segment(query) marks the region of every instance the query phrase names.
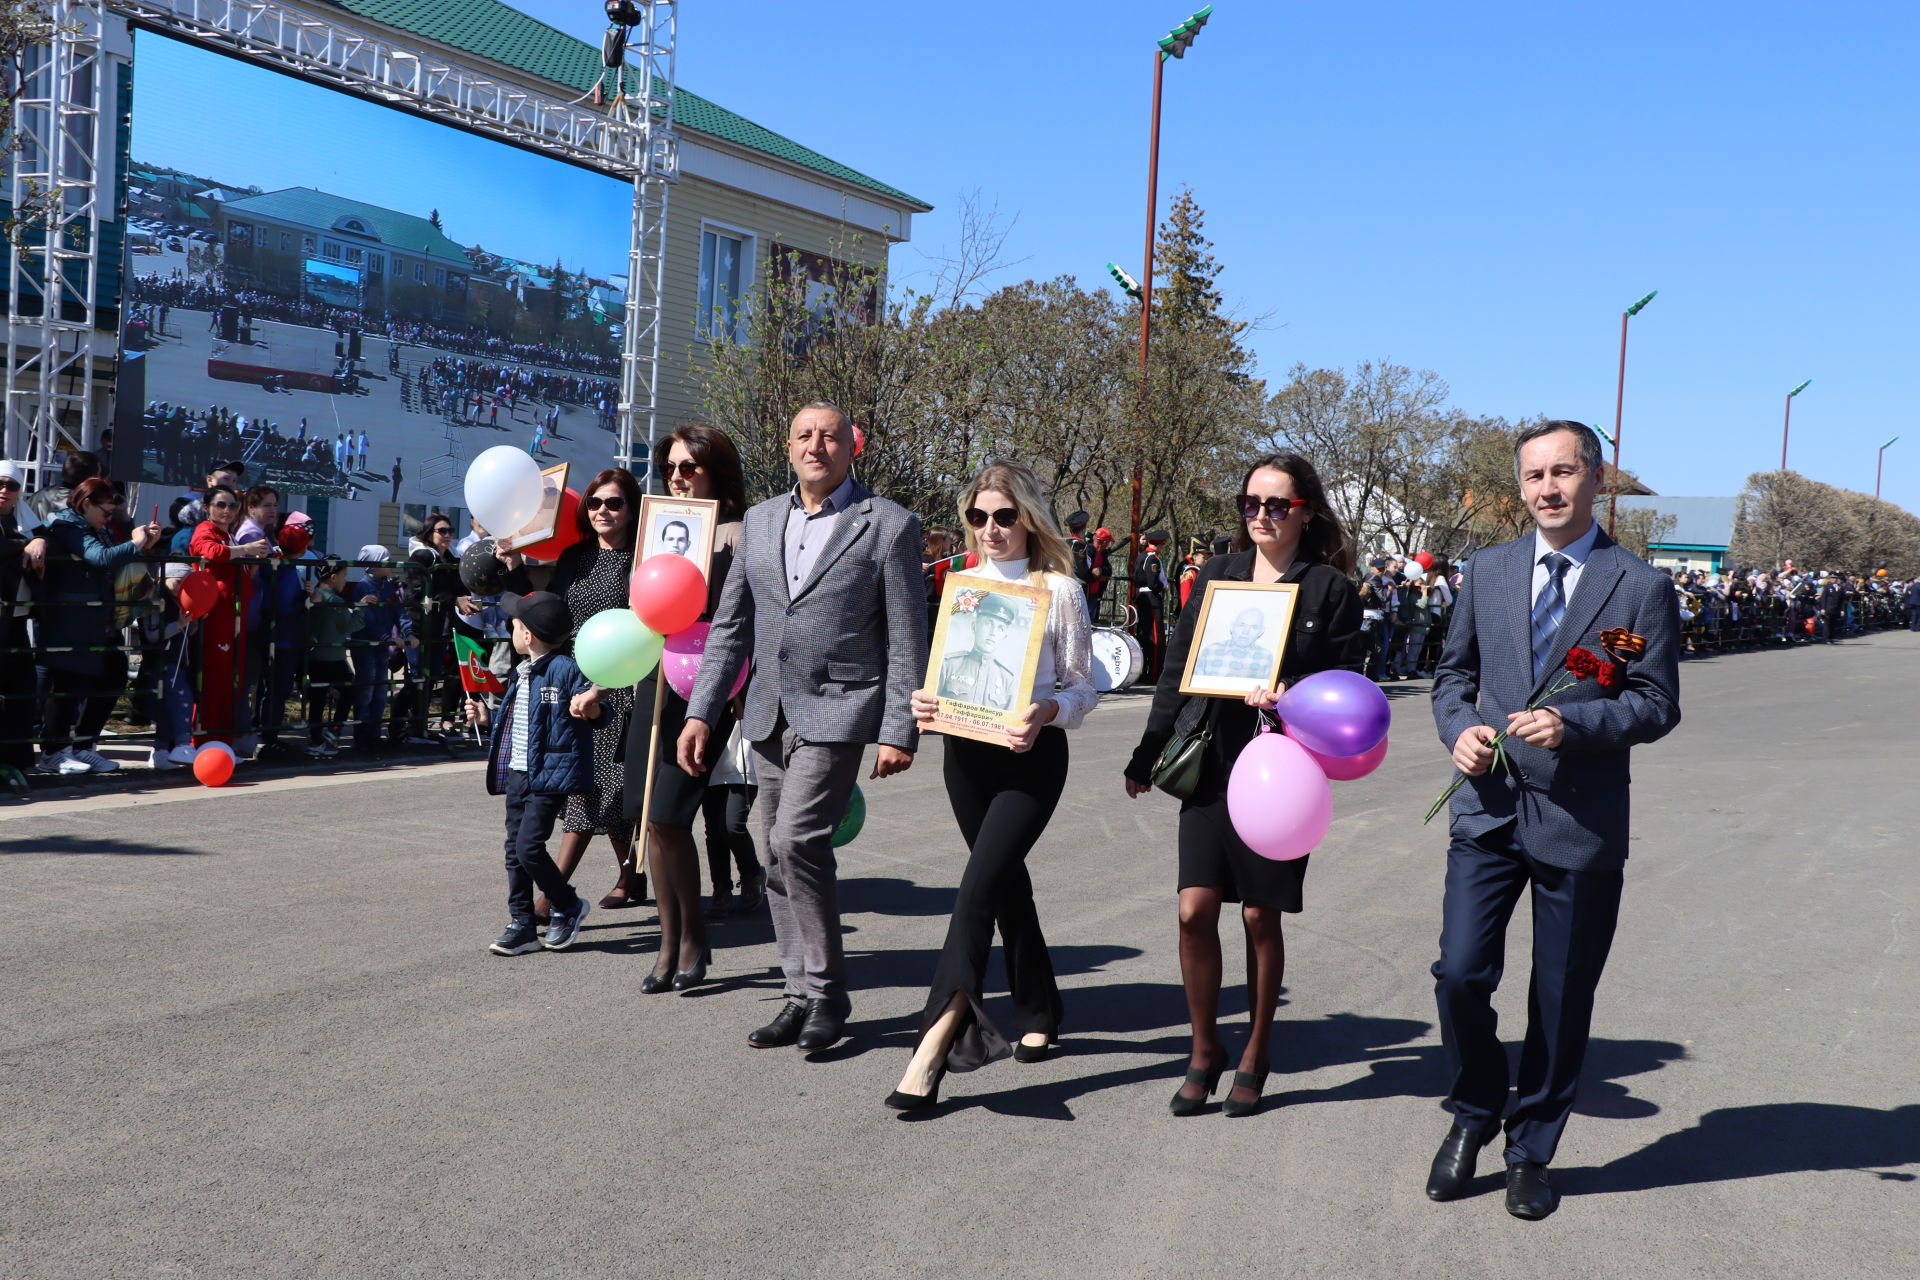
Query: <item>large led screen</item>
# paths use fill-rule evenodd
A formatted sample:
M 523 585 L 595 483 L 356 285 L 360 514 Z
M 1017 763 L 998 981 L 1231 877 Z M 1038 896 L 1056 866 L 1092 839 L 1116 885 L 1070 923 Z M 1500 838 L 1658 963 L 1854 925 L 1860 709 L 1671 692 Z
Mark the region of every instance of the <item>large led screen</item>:
M 608 464 L 613 454 L 632 189 L 617 180 L 141 30 L 136 40 L 129 198 L 128 348 L 144 356 L 145 480 L 197 484 L 212 458 L 244 458 L 249 478 L 330 503 L 332 528 L 374 535 L 383 502 L 400 503 L 409 516 L 458 507 L 467 462 L 482 449 L 505 443 L 529 448 L 544 467 L 568 461 L 578 477 Z

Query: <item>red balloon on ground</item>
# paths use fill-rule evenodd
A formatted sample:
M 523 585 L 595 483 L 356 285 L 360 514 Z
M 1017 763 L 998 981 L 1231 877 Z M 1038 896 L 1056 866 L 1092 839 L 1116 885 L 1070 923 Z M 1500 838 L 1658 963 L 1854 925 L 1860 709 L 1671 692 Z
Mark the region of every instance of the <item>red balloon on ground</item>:
M 686 629 L 698 620 L 706 605 L 707 587 L 703 574 L 690 559 L 671 553 L 656 553 L 637 565 L 630 581 L 630 602 L 635 613 L 649 628 L 663 636 L 671 636 Z
M 208 743 L 199 750 L 195 756 L 192 767 L 196 778 L 203 784 L 212 787 L 221 786 L 231 779 L 235 766 L 235 758 L 231 751 L 218 743 Z

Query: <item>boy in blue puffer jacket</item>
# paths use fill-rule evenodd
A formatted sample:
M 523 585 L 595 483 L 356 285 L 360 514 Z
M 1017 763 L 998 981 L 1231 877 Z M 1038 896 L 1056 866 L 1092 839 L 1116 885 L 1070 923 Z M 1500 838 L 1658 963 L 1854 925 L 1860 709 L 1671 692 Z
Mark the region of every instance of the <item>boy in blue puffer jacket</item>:
M 592 781 L 591 742 L 588 726 L 573 710 L 574 698 L 592 688 L 570 655 L 561 651 L 570 634 L 570 620 L 563 600 L 549 592 L 533 592 L 526 595 L 504 594 L 499 606 L 512 620 L 512 644 L 525 658 L 516 667 L 496 715 L 490 716 L 483 703 L 468 697 L 467 721 L 480 727 L 493 720 L 486 778 L 488 794 L 506 796 L 505 856 L 510 924 L 489 949 L 497 955 L 520 955 L 542 948 L 561 950 L 575 942 L 589 907 L 553 862 L 545 847 L 566 794 L 587 788 Z M 534 923 L 533 889 L 536 884 L 549 900 L 551 912 L 545 938 L 539 936 Z M 598 718 L 598 705 L 587 711 L 586 719 Z

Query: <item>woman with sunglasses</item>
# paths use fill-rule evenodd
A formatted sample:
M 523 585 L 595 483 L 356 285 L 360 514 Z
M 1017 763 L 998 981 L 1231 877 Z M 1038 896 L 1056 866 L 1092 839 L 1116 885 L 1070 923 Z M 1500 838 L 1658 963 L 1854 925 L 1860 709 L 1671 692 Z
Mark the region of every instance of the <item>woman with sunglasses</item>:
M 504 589 L 524 594 L 537 588 L 557 595 L 566 603 L 571 623 L 570 640 L 592 617 L 607 610 L 627 610 L 641 489 L 635 477 L 625 468 L 605 468 L 583 488 L 577 514 L 578 541 L 562 551 L 549 572 L 528 566 L 517 550 L 497 553 L 509 571 Z M 565 797 L 561 841 L 555 863 L 571 879 L 595 835 L 607 835 L 619 869 L 618 883 L 597 903 L 602 910 L 638 906 L 646 897 L 635 867 L 634 824 L 625 812 L 621 756 L 634 697 L 633 688 L 607 689 L 596 685 L 576 699 L 576 712 L 584 715 L 589 705 L 598 706 L 601 714 L 591 720 L 592 786 Z M 536 916 L 547 915 L 545 898 L 536 901 Z
M 1047 587 L 1051 601 L 1033 688 L 1016 690 L 1023 723 L 999 745 L 950 735 L 943 738 L 943 770 L 949 801 L 970 853 L 923 1015 L 915 1053 L 886 1105 L 902 1112 L 933 1106 L 946 1071 L 969 1071 L 1009 1055 L 1024 1063 L 1044 1059 L 1061 1026 L 1062 1005 L 1024 860 L 1047 826 L 1063 790 L 1069 765 L 1065 730 L 1077 727 L 1099 700 L 1092 683 L 1091 627 L 1084 588 L 1075 575 L 1071 546 L 1055 524 L 1036 476 L 1024 464 L 995 462 L 984 469 L 961 494 L 958 506 L 980 564 L 966 572 L 991 579 Z M 981 1006 L 983 979 L 997 921 L 1020 1042 L 1012 1049 Z M 938 702 L 928 689 L 913 693 L 913 714 L 927 728 Z
M 1152 768 L 1170 737 L 1210 721 L 1212 733 L 1198 785 L 1180 809 L 1178 835 L 1180 961 L 1192 1028 L 1192 1051 L 1184 1082 L 1169 1105 L 1178 1117 L 1201 1113 L 1228 1061 L 1216 1020 L 1223 970 L 1218 921 L 1222 902 L 1239 902 L 1247 941 L 1250 1029 L 1223 1111 L 1228 1116 L 1247 1116 L 1256 1111 L 1268 1070 L 1270 1032 L 1284 972 L 1283 914 L 1302 910 L 1302 885 L 1308 857 L 1279 862 L 1258 856 L 1237 836 L 1227 810 L 1227 781 L 1236 759 L 1286 686 L 1256 690 L 1240 702 L 1179 693 L 1200 607 L 1183 610 L 1170 643 L 1143 736 L 1124 773 L 1129 798 L 1151 791 Z M 1328 669 L 1361 670 L 1364 658 L 1360 600 L 1351 579 L 1355 560 L 1352 544 L 1328 504 L 1313 464 L 1297 454 L 1281 453 L 1259 459 L 1247 472 L 1239 504 L 1242 522 L 1232 554 L 1213 556 L 1197 577 L 1193 599 L 1202 602 L 1209 582 L 1295 583 L 1300 589 L 1280 669 L 1289 682 Z
M 97 476 L 83 480 L 68 493 L 65 507 L 49 522 L 46 575 L 36 608 L 39 661 L 49 672 L 44 716 L 42 772 L 68 774 L 111 771 L 120 767 L 93 749 L 112 707 L 126 686 L 127 663 L 112 616 L 118 570 L 157 542 L 161 531 L 156 522 L 134 528 L 131 541 L 117 543 L 108 525 L 119 516 L 123 500 L 111 481 Z
M 240 728 L 236 718 L 245 712 L 241 696 L 246 638 L 243 616 L 254 586 L 243 562 L 269 554 L 272 545 L 262 538 L 236 544 L 233 537 L 244 516 L 239 492 L 227 485 L 217 484 L 208 486 L 204 495 L 205 518 L 195 527 L 187 549 L 213 576 L 217 593 L 214 605 L 203 617 L 201 641 L 202 668 L 196 748 L 210 740 L 232 744 Z
M 659 754 L 653 772 L 645 845 L 660 922 L 660 940 L 654 968 L 641 983 L 642 993 L 683 992 L 703 981 L 710 961 L 693 824 L 702 811 L 713 768 L 723 753 L 710 751 L 703 771 L 691 776 L 678 766 L 673 754 L 688 711 L 686 700 L 659 679 L 658 668 L 636 687 L 625 752 L 625 809 L 628 819 L 638 821 L 645 801 L 650 741 Z M 707 605 L 700 618 L 710 619 L 731 568 L 747 503 L 743 467 L 736 448 L 727 433 L 705 425 L 684 426 L 656 443 L 653 454 L 654 471 L 663 477 L 670 497 L 718 501 L 712 556 L 707 571 Z M 714 740 L 725 743 L 733 718 L 730 711 L 713 728 Z M 661 698 L 659 736 L 653 737 L 654 699 Z

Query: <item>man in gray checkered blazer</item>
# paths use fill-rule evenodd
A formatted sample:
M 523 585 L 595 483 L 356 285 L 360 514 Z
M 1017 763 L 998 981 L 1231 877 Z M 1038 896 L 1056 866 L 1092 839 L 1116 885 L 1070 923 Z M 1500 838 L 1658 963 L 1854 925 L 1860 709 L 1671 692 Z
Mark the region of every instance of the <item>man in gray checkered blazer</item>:
M 1630 748 L 1663 738 L 1678 722 L 1678 610 L 1670 581 L 1601 532 L 1591 510 L 1602 479 L 1600 444 L 1591 428 L 1557 419 L 1525 430 L 1516 442 L 1516 468 L 1535 531 L 1472 556 L 1454 608 L 1431 697 L 1440 736 L 1469 782 L 1452 796 L 1440 956 L 1433 969 L 1443 1042 L 1452 1075 L 1445 1104 L 1455 1122 L 1434 1161 L 1426 1193 L 1435 1200 L 1453 1199 L 1471 1182 L 1478 1151 L 1506 1127 L 1507 1209 L 1519 1218 L 1541 1219 L 1557 1206 L 1547 1173 L 1574 1099 L 1587 1043 L 1593 1000 L 1616 925 L 1628 842 Z M 1534 937 L 1528 1023 L 1510 1112 L 1508 1067 L 1490 1003 L 1504 967 L 1506 925 L 1519 896 L 1530 887 Z M 1644 656 L 1625 664 L 1611 688 L 1584 678 L 1536 712 L 1525 708 L 1555 683 L 1575 645 L 1604 656 L 1600 633 L 1616 627 L 1645 638 Z M 1490 739 L 1506 729 L 1505 763 L 1497 766 Z
M 786 1004 L 772 1023 L 748 1035 L 755 1048 L 797 1044 L 804 1051 L 822 1050 L 841 1038 L 849 1011 L 832 835 L 848 807 L 867 743 L 878 744 L 872 777 L 883 778 L 910 768 L 919 737 L 911 712 L 911 692 L 920 686 L 927 656 L 925 591 L 920 566 L 921 528 L 917 517 L 852 480 L 853 426 L 843 410 L 817 402 L 799 411 L 790 428 L 789 457 L 797 487 L 747 511 L 733 563 L 717 607 L 678 748 L 680 766 L 697 775 L 729 693 L 731 675 L 753 660 L 741 730 L 755 752 L 766 846 L 767 893 L 785 984 Z

